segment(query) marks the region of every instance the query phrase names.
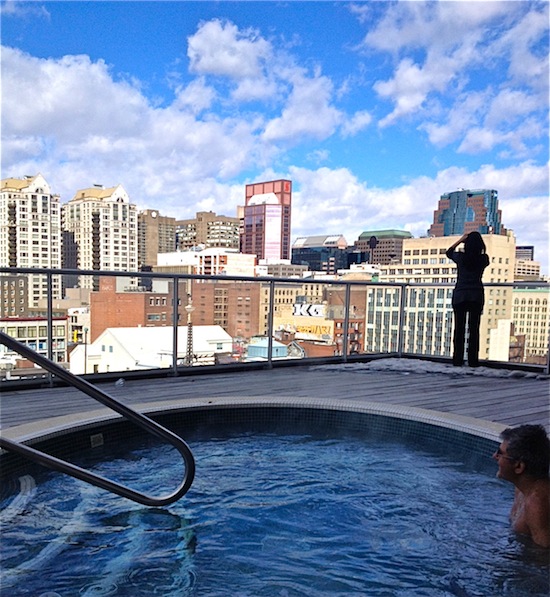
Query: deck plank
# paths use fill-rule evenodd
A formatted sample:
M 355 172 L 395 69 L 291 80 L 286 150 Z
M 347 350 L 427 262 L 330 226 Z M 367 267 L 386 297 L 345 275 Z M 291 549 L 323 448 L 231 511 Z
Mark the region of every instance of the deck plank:
M 550 407 L 548 379 L 517 377 L 489 377 L 466 375 L 459 376 L 447 371 L 440 373 L 405 373 L 398 371 L 361 370 L 355 371 L 340 367 L 320 367 L 299 366 L 250 371 L 224 372 L 214 374 L 138 380 L 127 380 L 121 387 L 112 382 L 99 385 L 112 396 L 129 405 L 151 402 L 172 400 L 179 403 L 188 399 L 228 397 L 273 397 L 345 399 L 415 407 L 462 415 L 509 425 L 528 423 L 540 423 L 550 430 Z M 6 428 L 61 415 L 97 410 L 98 404 L 92 399 L 73 388 L 62 387 L 28 390 L 4 391 L 0 397 L 0 426 Z

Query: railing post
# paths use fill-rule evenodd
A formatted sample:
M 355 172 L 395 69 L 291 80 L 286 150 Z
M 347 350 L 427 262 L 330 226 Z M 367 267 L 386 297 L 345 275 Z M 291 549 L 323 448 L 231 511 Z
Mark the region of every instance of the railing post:
M 274 301 L 275 287 L 274 282 L 272 279 L 269 283 L 269 299 L 268 322 L 268 353 L 267 357 L 268 363 L 268 369 L 273 367 L 272 357 L 273 351 L 273 332 L 274 310 Z
M 48 359 L 53 362 L 53 277 L 51 271 L 46 273 L 47 281 L 47 336 L 48 334 L 47 351 Z M 48 379 L 50 387 L 53 387 L 53 377 L 52 373 L 48 371 Z M 38 337 L 36 341 L 40 341 Z
M 398 347 L 398 356 L 402 357 L 404 350 L 404 328 L 405 318 L 406 296 L 406 290 L 408 285 L 403 282 L 400 286 L 401 292 L 400 301 L 399 324 Z
M 349 337 L 348 339 L 349 331 L 349 311 L 350 305 L 351 287 L 348 282 L 345 286 L 345 292 L 344 315 L 343 332 L 342 355 L 342 359 L 345 364 L 347 361 L 348 353 Z
M 544 372 L 546 375 L 550 374 L 550 329 L 549 331 L 548 342 L 546 363 Z
M 179 277 L 175 275 L 172 279 L 173 281 L 173 319 L 172 323 L 173 339 L 172 343 L 173 345 L 173 358 L 172 363 L 173 375 L 177 377 L 178 371 L 177 361 L 178 349 L 178 332 L 179 302 Z

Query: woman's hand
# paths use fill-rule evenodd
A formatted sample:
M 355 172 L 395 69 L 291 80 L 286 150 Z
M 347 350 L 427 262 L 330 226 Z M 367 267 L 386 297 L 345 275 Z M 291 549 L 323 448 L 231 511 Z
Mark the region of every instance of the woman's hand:
M 465 233 L 450 247 L 449 247 L 448 251 L 451 252 L 455 250 L 459 244 L 464 243 L 467 238 L 469 235 L 469 233 Z

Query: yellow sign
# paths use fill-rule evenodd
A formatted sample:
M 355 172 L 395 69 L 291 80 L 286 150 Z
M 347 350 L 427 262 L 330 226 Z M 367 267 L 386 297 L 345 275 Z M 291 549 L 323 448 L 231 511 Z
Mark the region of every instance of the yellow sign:
M 305 333 L 320 336 L 326 335 L 331 336 L 331 326 L 315 325 L 296 325 L 296 333 Z

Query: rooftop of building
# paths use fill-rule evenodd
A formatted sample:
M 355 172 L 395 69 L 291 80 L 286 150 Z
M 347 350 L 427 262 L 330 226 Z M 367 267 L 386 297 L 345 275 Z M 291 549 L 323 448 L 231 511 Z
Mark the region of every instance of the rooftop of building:
M 491 193 L 497 193 L 497 191 L 493 189 L 469 189 L 459 188 L 461 189 L 457 189 L 454 191 L 450 191 L 442 194 L 441 197 L 443 197 L 456 193 L 478 194 Z
M 29 180 L 25 178 L 26 179 L 12 178 L 2 179 L 1 183 L 2 189 L 10 189 L 21 190 L 29 185 Z
M 347 243 L 346 239 L 340 233 L 335 235 L 318 235 L 303 237 L 297 237 L 291 248 L 298 248 L 328 247 L 335 247 L 339 244 Z
M 400 230 L 394 229 L 388 229 L 384 230 L 378 230 L 366 231 L 362 232 L 359 236 L 359 240 L 364 240 L 369 239 L 373 236 L 379 239 L 404 238 L 412 238 L 411 232 L 407 231 Z
M 119 190 L 119 194 L 126 195 L 125 191 L 121 185 L 117 185 L 112 187 L 106 187 L 98 184 L 91 187 L 77 190 L 71 201 L 83 199 L 92 199 L 101 200 L 111 198 Z

